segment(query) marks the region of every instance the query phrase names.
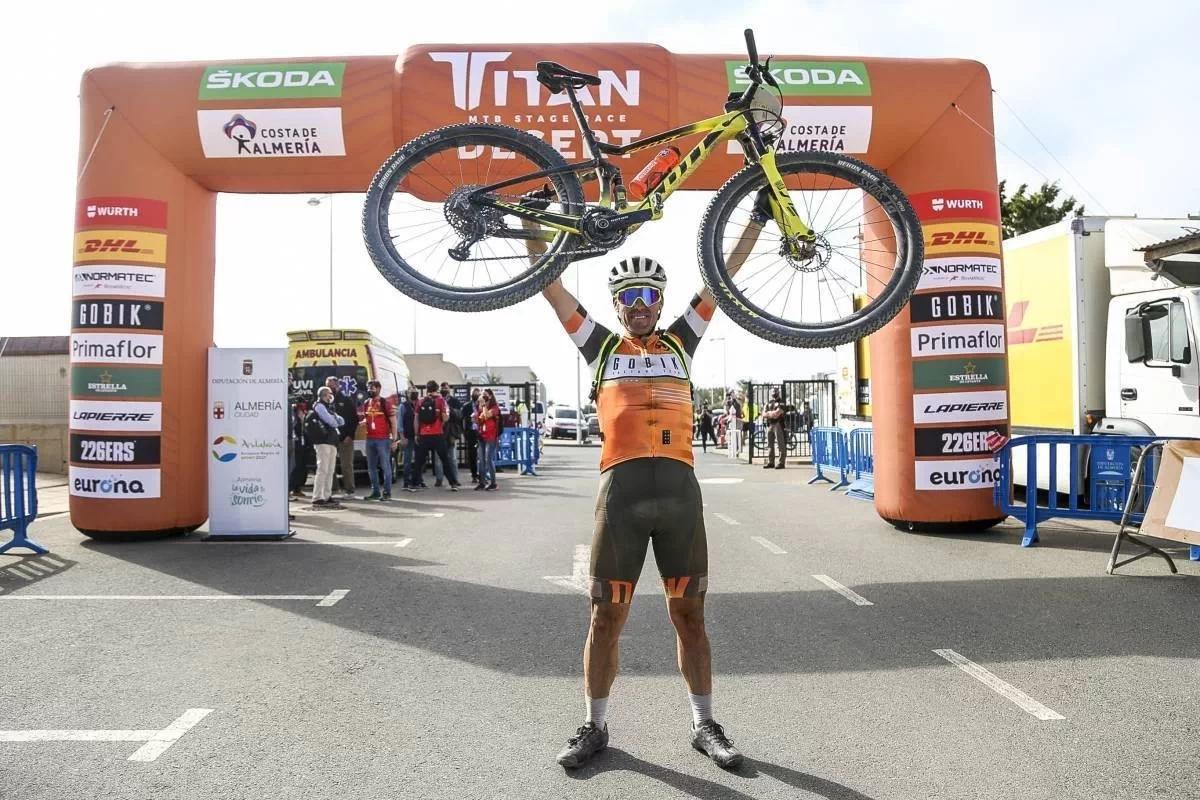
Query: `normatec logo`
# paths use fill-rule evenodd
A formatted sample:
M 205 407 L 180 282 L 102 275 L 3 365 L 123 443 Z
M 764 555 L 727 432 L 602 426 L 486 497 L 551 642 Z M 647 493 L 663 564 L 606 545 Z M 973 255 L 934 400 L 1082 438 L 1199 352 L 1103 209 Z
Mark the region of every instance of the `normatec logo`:
M 979 257 L 963 257 L 959 258 L 933 258 L 925 260 L 917 291 L 948 288 L 957 289 L 994 288 L 999 289 L 1002 285 L 1001 262 L 999 258 Z
M 450 64 L 453 89 L 453 100 L 456 107 L 462 110 L 474 110 L 485 103 L 484 90 L 488 81 L 487 67 L 492 64 L 503 64 L 511 55 L 511 51 L 478 51 L 474 52 L 432 52 L 428 54 L 434 62 Z M 536 69 L 516 70 L 495 69 L 490 73 L 492 91 L 486 99 L 489 105 L 504 107 L 509 105 L 510 89 L 515 98 L 524 98 L 524 105 L 531 107 L 567 105 L 570 101 L 565 93 L 551 95 L 543 102 L 543 86 L 538 82 Z M 602 69 L 595 72 L 601 83 L 596 87 L 584 87 L 576 93 L 582 106 L 609 106 L 617 96 L 628 106 L 638 106 L 640 99 L 640 70 L 625 70 L 623 79 L 614 70 Z M 592 96 L 592 89 L 596 89 L 596 97 Z

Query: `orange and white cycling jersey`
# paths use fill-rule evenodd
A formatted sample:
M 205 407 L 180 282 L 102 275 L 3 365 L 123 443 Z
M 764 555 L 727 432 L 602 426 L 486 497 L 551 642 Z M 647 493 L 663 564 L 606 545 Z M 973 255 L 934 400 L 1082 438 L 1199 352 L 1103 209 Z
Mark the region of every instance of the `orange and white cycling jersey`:
M 603 439 L 600 468 L 602 472 L 623 461 L 647 457 L 666 457 L 692 464 L 693 407 L 689 379 L 692 358 L 713 314 L 714 306 L 695 296 L 686 312 L 664 332 L 656 332 L 644 340 L 625 334 L 600 371 L 599 395 L 596 402 Z M 603 347 L 611 332 L 592 318 L 581 305 L 563 325 L 587 361 L 592 374 L 596 374 Z M 671 337 L 676 345 L 675 350 L 661 340 L 662 336 Z M 676 350 L 683 354 L 683 364 Z

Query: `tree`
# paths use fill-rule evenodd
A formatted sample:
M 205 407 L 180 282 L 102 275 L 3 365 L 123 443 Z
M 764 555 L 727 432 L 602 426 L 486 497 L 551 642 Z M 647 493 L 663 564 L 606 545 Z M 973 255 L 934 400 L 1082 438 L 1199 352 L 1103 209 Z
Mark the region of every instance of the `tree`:
M 501 376 L 497 374 L 489 372 L 485 375 L 486 382 L 491 385 L 497 385 L 501 384 L 502 380 Z
M 1028 184 L 1021 183 L 1012 198 L 1005 198 L 1006 181 L 1002 180 L 999 184 L 999 194 L 1001 203 L 1003 235 L 1005 239 L 1042 228 L 1057 222 L 1073 212 L 1074 216 L 1083 216 L 1085 208 L 1071 195 L 1056 206 L 1055 202 L 1062 191 L 1058 182 L 1043 183 L 1041 188 L 1031 194 L 1027 194 Z

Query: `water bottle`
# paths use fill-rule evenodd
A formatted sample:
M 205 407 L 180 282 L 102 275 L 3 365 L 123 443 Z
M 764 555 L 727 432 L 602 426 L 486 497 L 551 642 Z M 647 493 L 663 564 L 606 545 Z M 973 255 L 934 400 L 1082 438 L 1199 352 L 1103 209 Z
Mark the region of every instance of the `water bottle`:
M 660 151 L 650 162 L 649 161 L 628 185 L 629 194 L 635 201 L 644 199 L 649 190 L 657 186 L 666 174 L 680 162 L 681 154 L 677 148 L 670 146 Z

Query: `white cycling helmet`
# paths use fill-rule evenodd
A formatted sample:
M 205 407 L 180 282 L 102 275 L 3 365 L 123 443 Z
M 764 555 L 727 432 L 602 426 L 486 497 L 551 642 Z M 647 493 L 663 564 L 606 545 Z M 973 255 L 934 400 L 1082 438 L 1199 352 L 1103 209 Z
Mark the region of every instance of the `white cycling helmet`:
M 647 257 L 636 256 L 621 261 L 611 269 L 608 284 L 611 294 L 615 294 L 625 288 L 636 286 L 650 286 L 664 293 L 667 281 L 666 273 L 661 264 Z

